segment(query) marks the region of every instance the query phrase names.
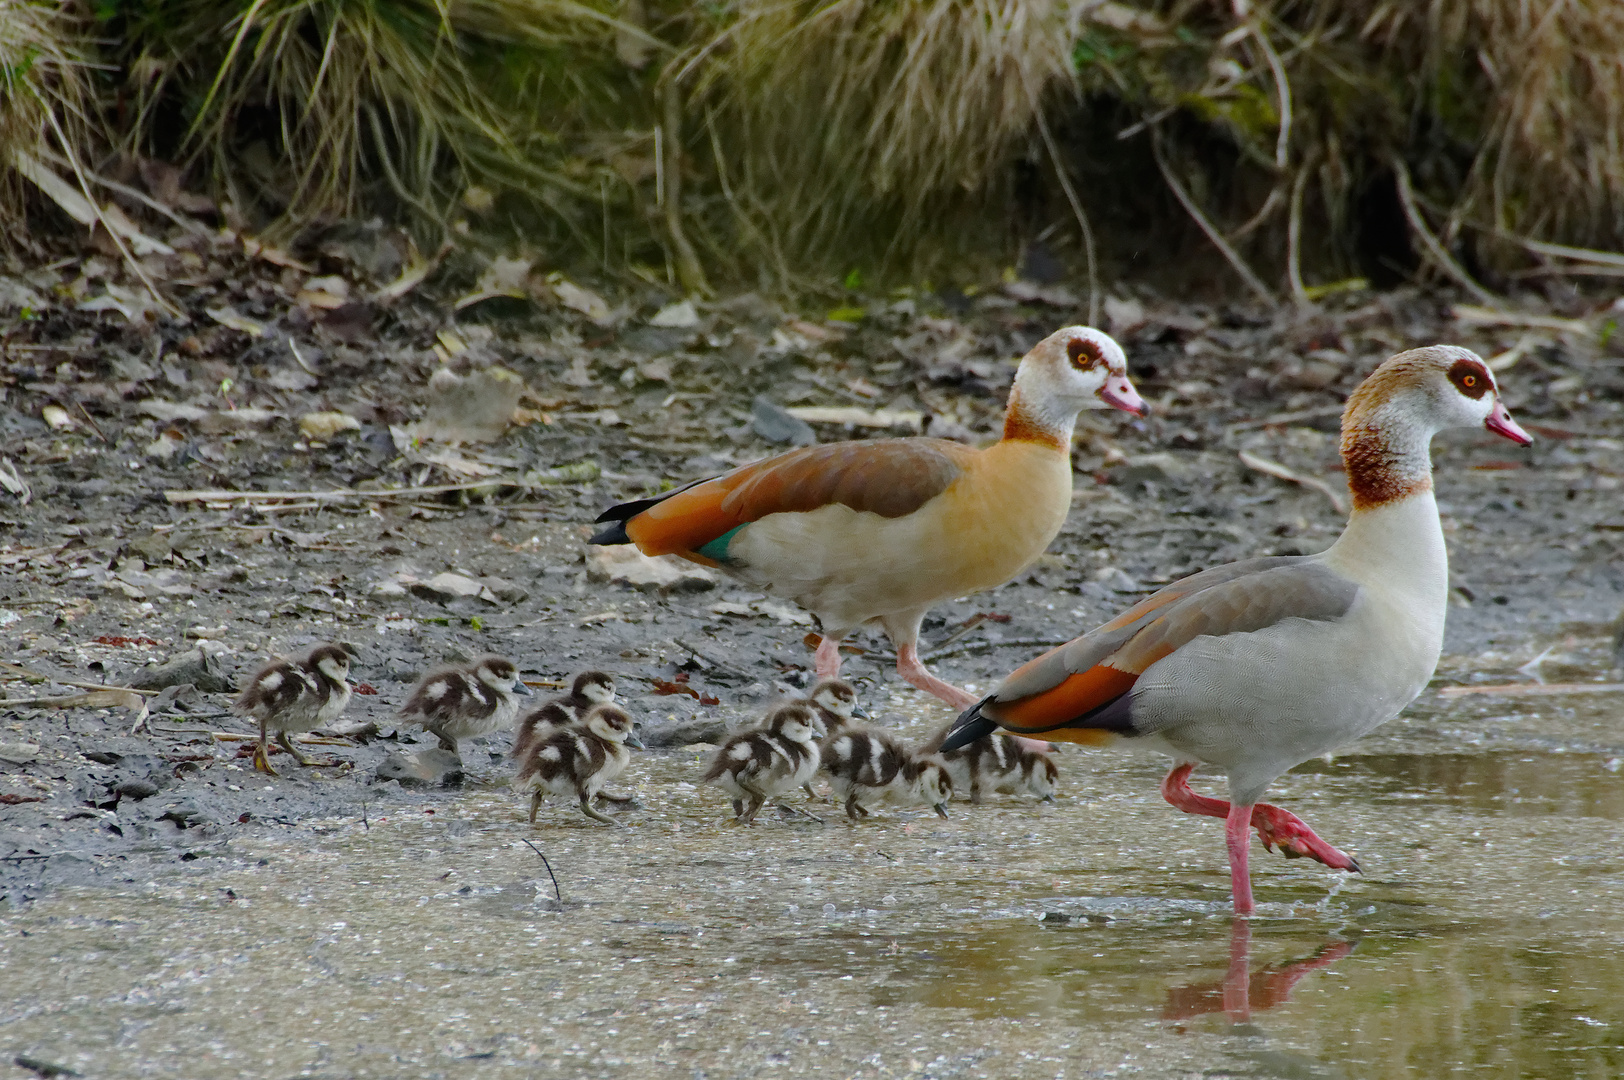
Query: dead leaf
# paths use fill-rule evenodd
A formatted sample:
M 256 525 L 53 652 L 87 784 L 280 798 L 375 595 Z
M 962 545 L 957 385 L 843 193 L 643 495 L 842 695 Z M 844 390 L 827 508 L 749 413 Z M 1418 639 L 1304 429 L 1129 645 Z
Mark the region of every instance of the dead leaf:
M 316 440 L 328 440 L 341 431 L 361 429 L 361 423 L 356 419 L 342 412 L 328 411 L 326 412 L 314 412 L 303 415 L 300 420 L 300 430 L 308 438 Z
M 229 307 L 206 309 L 207 315 L 221 325 L 256 338 L 263 336 L 265 332 L 265 324 L 239 314 Z
M 584 315 L 597 325 L 608 326 L 614 322 L 607 302 L 598 294 L 574 284 L 560 275 L 555 274 L 549 277 L 548 281 L 555 295 L 561 304 Z

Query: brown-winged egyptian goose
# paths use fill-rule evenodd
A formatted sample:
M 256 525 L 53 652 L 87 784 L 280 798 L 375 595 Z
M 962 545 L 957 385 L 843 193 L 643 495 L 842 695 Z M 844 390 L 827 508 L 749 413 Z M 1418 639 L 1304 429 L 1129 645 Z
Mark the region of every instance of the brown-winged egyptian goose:
M 457 754 L 459 741 L 486 735 L 512 725 L 518 712 L 515 694 L 529 695 L 512 660 L 491 654 L 466 665 L 452 665 L 428 672 L 417 684 L 399 714 L 402 720 L 417 723 L 438 737 L 443 748 Z
M 831 776 L 831 793 L 836 802 L 844 805 L 848 818 L 855 822 L 870 814 L 865 804 L 930 805 L 940 817 L 947 818 L 946 805 L 952 797 L 952 782 L 940 758 L 912 749 L 884 732 L 852 725 L 825 742 L 820 765 Z
M 350 699 L 351 689 L 347 681 L 351 657 L 348 646 L 325 643 L 315 647 L 302 659 L 273 661 L 260 669 L 244 684 L 231 708 L 234 713 L 259 720 L 259 737 L 253 761 L 254 769 L 277 776 L 268 759 L 267 730 L 275 730 L 278 744 L 302 766 L 318 764 L 300 752 L 290 740 L 290 733 L 310 731 L 333 722 L 342 714 Z
M 585 816 L 602 823 L 624 827 L 621 823 L 597 811 L 591 803 L 603 793 L 604 786 L 623 771 L 631 758 L 626 747 L 643 748 L 630 717 L 617 706 L 606 704 L 593 707 L 577 725 L 557 731 L 528 745 L 518 765 L 513 787 L 531 793 L 529 821 L 534 824 L 539 807 L 547 794 L 575 796 Z
M 737 822 L 744 825 L 753 824 L 757 813 L 765 802 L 808 782 L 819 768 L 820 755 L 814 741 L 822 737 L 814 711 L 805 704 L 794 702 L 775 707 L 762 728 L 740 733 L 729 738 L 717 751 L 702 781 L 720 788 L 731 796 Z
M 516 760 L 521 756 L 529 743 L 577 722 L 592 708 L 600 704 L 613 704 L 616 699 L 616 685 L 612 675 L 598 670 L 588 670 L 577 675 L 572 682 L 570 692 L 551 699 L 523 715 L 518 722 L 511 755 Z
M 671 554 L 724 571 L 757 587 L 794 600 L 817 615 L 822 632 L 815 663 L 819 679 L 839 676 L 841 639 L 861 625 L 879 622 L 897 649 L 897 672 L 909 683 L 962 710 L 976 698 L 928 673 L 917 655 L 917 640 L 924 613 L 941 601 L 1002 585 L 1038 558 L 1063 526 L 1071 506 L 1070 444 L 1078 411 L 1110 406 L 1143 416 L 1146 407 L 1128 379 L 1124 353 L 1115 341 L 1100 331 L 1078 325 L 1057 331 L 1032 348 L 1022 360 L 1011 391 L 1001 440 L 982 451 L 943 439 L 917 438 L 843 442 L 794 450 L 653 498 L 613 506 L 596 520 L 612 523 L 588 541 L 600 545 L 633 543 L 647 555 Z
M 1525 446 L 1531 441 L 1501 403 L 1493 374 L 1476 354 L 1461 347 L 1435 346 L 1398 354 L 1380 365 L 1351 396 L 1343 413 L 1341 449 L 1355 509 L 1339 541 L 1318 555 L 1259 558 L 1207 570 L 1162 589 L 1097 629 L 1026 664 L 957 720 L 943 749 L 961 746 L 999 727 L 1018 733 L 1096 745 L 1123 739 L 1169 753 L 1177 764 L 1161 785 L 1165 799 L 1186 812 L 1225 818 L 1235 911 L 1254 909 L 1248 871 L 1249 828 L 1288 857 L 1309 856 L 1335 869 L 1358 870 L 1356 861 L 1322 841 L 1297 816 L 1258 801 L 1270 781 L 1305 760 L 1332 751 L 1393 717 L 1428 684 L 1441 650 L 1449 586 L 1446 547 L 1431 484 L 1430 440 L 1442 428 L 1479 425 Z M 1196 764 L 1213 765 L 1227 773 L 1231 802 L 1195 795 L 1186 782 Z

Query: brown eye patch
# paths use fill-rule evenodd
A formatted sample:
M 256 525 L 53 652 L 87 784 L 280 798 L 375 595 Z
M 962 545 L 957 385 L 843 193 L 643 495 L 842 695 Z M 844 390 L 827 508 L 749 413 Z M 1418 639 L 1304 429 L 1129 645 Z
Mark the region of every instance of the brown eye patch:
M 1081 338 L 1072 338 L 1067 343 L 1067 351 L 1069 359 L 1073 366 L 1081 370 L 1085 370 L 1104 362 L 1103 354 L 1098 344 L 1090 340 Z
M 1453 385 L 1464 395 L 1473 399 L 1478 399 L 1493 386 L 1492 380 L 1487 370 L 1479 363 L 1473 360 L 1462 359 L 1455 362 L 1448 373 L 1448 377 Z

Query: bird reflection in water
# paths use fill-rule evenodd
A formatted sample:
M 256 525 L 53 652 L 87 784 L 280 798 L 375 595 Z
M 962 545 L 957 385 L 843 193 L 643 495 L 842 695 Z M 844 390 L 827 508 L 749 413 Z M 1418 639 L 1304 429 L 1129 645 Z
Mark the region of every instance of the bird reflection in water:
M 1182 1020 L 1222 1011 L 1235 1023 L 1247 1022 L 1254 1012 L 1263 1012 L 1286 1002 L 1296 983 L 1311 972 L 1329 967 L 1353 951 L 1353 942 L 1330 942 L 1306 959 L 1270 966 L 1254 973 L 1250 971 L 1251 930 L 1249 920 L 1236 917 L 1231 926 L 1229 967 L 1222 980 L 1169 988 L 1162 1014 L 1163 1020 Z

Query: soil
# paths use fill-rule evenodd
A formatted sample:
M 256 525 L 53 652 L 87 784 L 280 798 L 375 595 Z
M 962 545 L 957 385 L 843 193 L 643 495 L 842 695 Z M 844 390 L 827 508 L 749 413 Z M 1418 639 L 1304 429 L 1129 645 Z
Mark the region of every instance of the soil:
M 243 837 L 411 807 L 446 808 L 505 779 L 505 734 L 465 752 L 464 788 L 422 788 L 376 777 L 387 756 L 434 742 L 393 719 L 412 682 L 432 664 L 494 651 L 514 659 L 529 682 L 551 683 L 589 666 L 614 672 L 645 730 L 683 723 L 681 742 L 713 738 L 809 680 L 808 620 L 795 609 L 721 580 L 642 590 L 595 576 L 583 537 L 604 507 L 772 453 L 773 405 L 917 411 L 927 433 L 976 440 L 993 436 L 1017 357 L 1056 327 L 1087 319 L 1077 297 L 1024 283 L 976 296 L 867 298 L 841 322 L 789 311 L 748 293 L 658 320 L 674 297 L 652 288 L 607 309 L 496 297 L 464 308 L 423 288 L 396 302 L 313 299 L 310 280 L 218 240 L 194 244 L 191 262 L 168 264 L 185 317 L 158 314 L 99 256 L 0 278 L 5 364 L 0 402 L 0 502 L 0 616 L 9 666 L 0 728 L 0 900 L 25 906 L 55 888 L 192 875 Z M 1592 678 L 1607 668 L 1609 627 L 1624 605 L 1624 368 L 1604 308 L 1533 300 L 1487 322 L 1432 292 L 1346 293 L 1304 310 L 1207 307 L 1124 293 L 1107 311 L 1153 414 L 1085 413 L 1079 428 L 1073 514 L 1047 556 L 1014 583 L 936 609 L 921 651 L 944 678 L 982 689 L 1043 648 L 1090 628 L 1164 581 L 1231 559 L 1323 549 L 1343 521 L 1327 493 L 1249 468 L 1242 451 L 1343 491 L 1334 437 L 1342 399 L 1387 354 L 1416 344 L 1457 341 L 1499 359 L 1505 400 L 1537 442 L 1524 451 L 1485 432 L 1451 432 L 1436 440 L 1437 488 L 1453 558 L 1446 668 L 1458 682 L 1556 650 Z M 280 779 L 255 774 L 244 756 L 249 730 L 221 691 L 265 660 L 338 639 L 357 647 L 349 722 L 373 721 L 377 733 L 309 748 L 334 765 L 303 769 L 277 754 Z M 454 445 L 413 437 L 414 423 L 479 425 L 434 376 L 444 366 L 472 381 L 507 370 L 524 381 L 518 420 L 494 442 Z M 147 668 L 195 649 L 193 685 L 159 698 L 141 733 L 127 708 L 35 708 L 28 701 L 83 693 L 74 683 L 129 685 Z M 847 671 L 865 698 L 883 704 L 896 687 L 888 643 L 877 634 L 856 638 Z M 176 491 L 349 492 L 251 505 L 226 495 L 174 502 Z M 424 584 L 443 572 L 496 581 L 480 595 L 455 597 Z M 314 267 L 364 282 L 367 255 L 344 249 Z M 895 430 L 813 423 L 821 441 L 912 431 L 906 417 Z M 305 417 L 336 411 L 355 421 L 336 433 Z M 366 496 L 362 489 L 439 487 L 457 490 Z

